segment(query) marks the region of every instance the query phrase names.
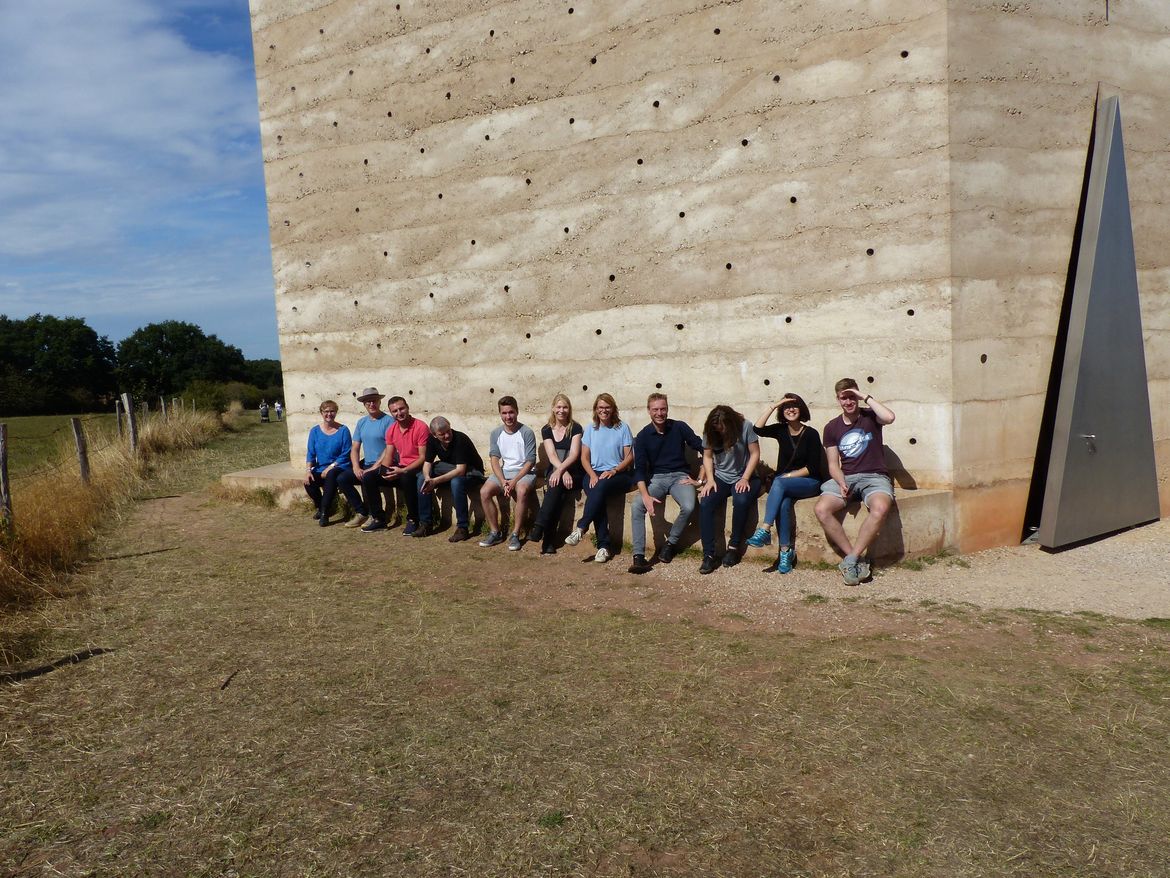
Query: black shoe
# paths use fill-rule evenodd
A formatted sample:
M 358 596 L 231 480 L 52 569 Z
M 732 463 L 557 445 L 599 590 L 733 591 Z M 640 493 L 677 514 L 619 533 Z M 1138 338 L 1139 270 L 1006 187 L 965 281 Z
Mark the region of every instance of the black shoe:
M 327 515 L 320 515 L 318 518 L 318 522 L 321 527 L 325 527 L 329 525 L 329 520 Z
M 542 545 L 540 555 L 555 555 L 557 551 L 554 545 Z
M 658 560 L 664 564 L 669 564 L 673 559 L 677 550 L 675 544 L 668 542 L 663 545 L 658 554 Z
M 700 574 L 709 574 L 713 572 L 717 569 L 718 565 L 714 557 L 710 555 L 705 555 L 699 570 Z
M 739 551 L 735 548 L 729 548 L 722 559 L 722 566 L 730 568 L 737 565 L 740 560 Z
M 319 520 L 321 517 L 321 512 L 320 508 L 316 508 L 312 517 L 315 520 Z
M 434 533 L 435 533 L 435 528 L 432 524 L 428 523 L 426 524 L 420 524 L 408 535 L 414 538 L 424 538 Z
M 533 525 L 528 534 L 527 540 L 533 542 L 542 541 L 544 534 L 544 527 L 538 523 Z
M 637 575 L 645 574 L 652 569 L 652 565 L 648 562 L 644 556 L 640 554 L 635 554 L 632 563 L 628 570 L 629 573 Z

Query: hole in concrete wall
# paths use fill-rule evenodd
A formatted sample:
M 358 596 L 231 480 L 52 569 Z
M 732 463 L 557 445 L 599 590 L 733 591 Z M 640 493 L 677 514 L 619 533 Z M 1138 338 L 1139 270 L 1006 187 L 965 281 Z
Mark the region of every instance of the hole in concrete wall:
M 304 176 L 303 172 L 298 173 L 298 177 L 303 178 Z
M 319 34 L 324 34 L 324 29 L 322 28 L 323 29 L 319 29 Z
M 294 313 L 298 313 L 298 308 L 297 306 L 293 306 L 292 308 L 292 312 Z
M 985 354 L 981 354 L 980 359 L 981 364 L 985 364 L 988 360 L 988 355 L 984 353 Z
M 462 339 L 462 343 L 466 344 L 468 341 L 469 340 L 465 337 L 463 338 Z
M 377 349 L 381 349 L 381 343 L 376 343 L 376 347 Z
M 587 391 L 588 389 L 588 385 L 582 385 L 582 389 L 583 391 Z
M 608 276 L 608 280 L 611 282 L 615 281 L 616 277 L 613 273 Z
M 791 315 L 785 317 L 785 323 L 788 324 L 792 323 L 793 319 Z
M 276 46 L 275 44 L 270 44 L 269 47 L 270 50 L 275 50 Z
M 527 186 L 528 185 L 531 185 L 532 181 L 531 178 L 526 178 L 525 182 Z
M 762 383 L 766 386 L 770 386 L 770 379 L 764 379 Z
M 431 50 L 428 46 L 425 50 L 425 54 L 429 54 Z
M 388 251 L 383 251 L 383 256 L 386 257 L 388 256 Z
M 363 159 L 363 164 L 367 167 L 369 163 L 368 159 Z
M 412 396 L 413 394 L 413 390 L 411 389 L 409 390 L 408 391 L 408 396 Z
M 333 121 L 332 123 L 332 127 L 338 127 L 338 123 L 337 121 Z
M 429 298 L 433 299 L 434 298 L 434 294 L 435 293 L 431 292 L 427 295 L 429 295 Z
M 569 7 L 567 11 L 570 15 L 574 13 L 574 9 L 573 7 Z
M 571 125 L 575 124 L 575 118 L 571 117 L 570 116 L 569 123 Z
M 515 77 L 510 77 L 509 83 L 511 84 L 515 84 Z
M 732 263 L 728 262 L 725 266 L 726 270 L 731 270 L 733 266 L 732 267 Z
M 789 202 L 793 204 L 797 203 L 798 200 L 796 196 L 790 196 Z
M 602 330 L 599 328 L 595 330 L 595 334 L 599 336 L 602 334 Z
M 360 207 L 355 207 L 355 213 L 360 213 Z
M 495 391 L 494 387 L 490 387 L 489 390 L 489 394 L 493 394 L 496 392 Z
M 562 231 L 566 234 L 568 234 L 570 230 L 569 227 L 564 227 Z
M 286 227 L 290 225 L 290 221 L 288 220 L 284 220 L 284 224 Z
M 320 352 L 319 351 L 318 347 L 314 347 L 313 350 L 314 353 Z
M 306 399 L 305 394 L 301 393 L 300 396 L 301 399 Z
M 713 32 L 715 35 L 719 35 L 721 33 L 721 29 L 719 28 L 715 28 Z
M 908 441 L 909 441 L 909 444 L 914 445 L 918 444 L 917 443 L 917 439 L 915 437 L 911 437 Z
M 359 303 L 358 300 L 354 300 L 353 303 L 354 306 L 357 307 Z
M 679 324 L 676 324 L 676 330 L 682 330 L 685 328 L 685 324 L 681 323 L 677 323 Z
M 875 252 L 873 248 L 867 248 L 865 252 L 867 256 L 873 256 Z
M 352 76 L 353 74 L 354 76 L 354 69 L 353 71 L 352 69 L 348 71 L 348 75 Z
M 393 114 L 392 115 L 392 111 L 388 111 L 387 114 L 386 114 L 388 118 L 392 118 Z
M 745 147 L 749 145 L 749 140 L 745 138 L 741 140 L 741 146 Z
M 773 76 L 773 82 L 778 82 L 780 81 L 780 77 L 778 74 Z
M 356 399 L 356 391 L 353 391 L 352 394 Z
M 531 334 L 532 333 L 528 332 L 525 335 L 526 340 L 531 338 Z
M 874 383 L 875 380 L 873 376 L 867 376 L 866 381 L 871 384 Z
M 485 134 L 485 141 L 490 141 L 490 135 Z
M 442 200 L 443 196 L 443 194 L 442 193 L 438 193 L 438 196 L 437 196 L 439 200 Z
M 419 152 L 421 153 L 419 154 L 425 154 L 425 148 L 420 148 Z
M 679 217 L 682 218 L 683 218 L 686 216 L 685 211 L 680 211 L 679 213 Z
M 282 141 L 282 135 L 277 135 L 277 141 L 280 142 Z
M 661 382 L 657 382 L 655 385 L 656 389 L 661 389 L 663 385 L 662 384 Z
M 446 99 L 450 100 L 451 98 L 451 92 L 447 91 L 445 95 Z
M 489 37 L 494 37 L 494 29 L 490 30 L 489 31 Z
M 909 52 L 905 50 L 900 51 L 900 55 L 902 58 L 906 58 L 909 56 Z
M 639 165 L 643 165 L 644 161 L 643 159 L 639 158 L 638 158 L 636 163 Z
M 654 108 L 658 108 L 660 106 L 660 102 L 658 100 L 654 100 L 652 105 Z
M 474 246 L 476 245 L 476 240 L 474 239 L 473 238 L 470 242 L 471 245 Z
M 592 64 L 596 64 L 597 60 L 596 56 L 595 56 L 590 59 L 590 63 Z
M 306 261 L 305 263 L 306 267 L 311 267 L 312 263 L 310 261 Z
M 915 312 L 914 309 L 908 309 L 907 312 L 906 312 L 908 316 L 914 316 Z
M 294 86 L 290 86 L 290 91 L 291 91 L 295 92 L 296 90 L 295 84 Z

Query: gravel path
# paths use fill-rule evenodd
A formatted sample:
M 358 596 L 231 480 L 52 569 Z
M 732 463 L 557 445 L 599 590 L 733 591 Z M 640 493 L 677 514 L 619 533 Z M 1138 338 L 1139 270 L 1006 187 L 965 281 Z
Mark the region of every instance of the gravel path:
M 674 583 L 680 590 L 707 597 L 726 612 L 743 612 L 755 618 L 784 613 L 784 606 L 816 594 L 830 598 L 895 599 L 914 604 L 924 600 L 969 603 L 985 608 L 1028 609 L 1063 612 L 1085 611 L 1126 618 L 1170 617 L 1170 520 L 1165 520 L 1072 549 L 1053 554 L 1033 545 L 999 548 L 963 556 L 959 559 L 943 559 L 920 570 L 898 567 L 879 570 L 871 582 L 849 589 L 834 572 L 800 569 L 786 576 L 762 574 L 760 562 L 744 561 L 737 569 L 700 577 L 694 559 L 680 559 L 667 568 L 659 567 L 643 578 Z M 626 565 L 629 559 L 624 555 L 611 563 Z

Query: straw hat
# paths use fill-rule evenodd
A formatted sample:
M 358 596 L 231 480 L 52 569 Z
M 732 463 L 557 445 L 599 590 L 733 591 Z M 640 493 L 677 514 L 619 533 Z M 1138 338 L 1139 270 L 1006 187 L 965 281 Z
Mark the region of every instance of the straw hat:
M 361 394 L 356 399 L 361 402 L 366 402 L 372 400 L 381 401 L 384 397 L 384 395 L 378 392 L 377 388 L 372 386 L 364 389 Z

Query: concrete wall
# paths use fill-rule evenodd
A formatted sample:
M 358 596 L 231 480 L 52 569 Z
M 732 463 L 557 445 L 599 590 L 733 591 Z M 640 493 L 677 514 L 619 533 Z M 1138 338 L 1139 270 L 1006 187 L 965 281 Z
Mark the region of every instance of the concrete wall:
M 1166 227 L 1167 11 L 1160 4 L 1113 0 L 1110 24 L 1103 23 L 1104 2 L 1001 4 L 966 2 L 686 2 L 411 2 L 251 0 L 292 459 L 299 459 L 320 399 L 334 397 L 351 425 L 362 411 L 352 396 L 368 383 L 408 397 L 417 416 L 445 413 L 484 446 L 501 393 L 518 395 L 528 423 L 540 424 L 554 392 L 566 390 L 584 415 L 597 391 L 612 392 L 635 429 L 646 423 L 643 400 L 656 387 L 670 394 L 673 414 L 698 425 L 713 404 L 726 401 L 752 417 L 788 389 L 808 398 L 818 427 L 836 412 L 831 384 L 851 374 L 899 415 L 885 437 L 909 487 L 959 488 L 959 543 L 968 547 L 1018 540 L 1082 177 L 1097 78 L 1121 85 L 1154 402 L 1168 402 Z M 1155 408 L 1163 474 L 1169 430 L 1164 404 Z
M 1083 181 L 1099 80 L 1119 87 L 1163 509 L 1170 510 L 1170 211 L 1170 3 L 1125 1 L 1106 3 L 1095 0 L 1046 0 L 1012 3 L 965 0 L 951 3 L 949 21 L 951 159 L 954 302 L 955 474 L 956 519 L 964 550 L 1013 542 L 1020 537 Z

